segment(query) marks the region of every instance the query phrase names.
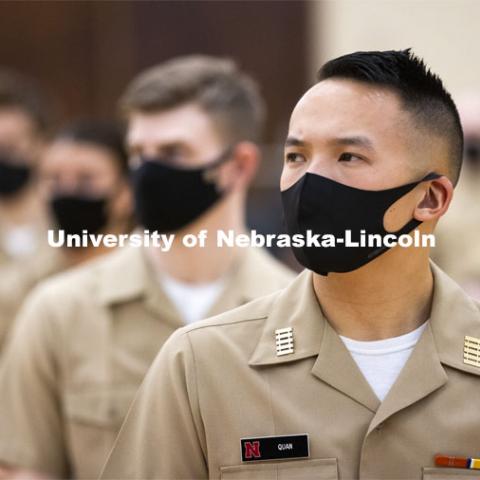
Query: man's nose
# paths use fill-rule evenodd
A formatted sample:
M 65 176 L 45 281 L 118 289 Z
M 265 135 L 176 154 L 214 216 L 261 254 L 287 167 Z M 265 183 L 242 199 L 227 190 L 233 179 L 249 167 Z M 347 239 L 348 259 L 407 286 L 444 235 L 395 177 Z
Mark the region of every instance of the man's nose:
M 158 148 L 156 145 L 150 144 L 146 144 L 142 146 L 140 155 L 143 157 L 150 158 L 154 158 L 158 156 Z
M 324 155 L 320 154 L 313 156 L 308 164 L 305 172 L 314 174 L 329 178 L 334 179 L 335 175 L 334 167 L 334 163 L 331 158 Z
M 69 175 L 62 178 L 61 179 L 58 186 L 61 190 L 66 191 L 75 191 L 79 186 L 79 180 L 77 177 Z

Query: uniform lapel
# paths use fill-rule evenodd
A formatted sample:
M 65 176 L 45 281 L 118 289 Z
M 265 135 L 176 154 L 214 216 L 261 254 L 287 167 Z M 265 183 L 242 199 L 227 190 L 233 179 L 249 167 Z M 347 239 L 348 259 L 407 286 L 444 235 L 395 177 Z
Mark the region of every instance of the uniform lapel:
M 369 427 L 368 434 L 389 417 L 426 397 L 440 388 L 447 383 L 447 375 L 441 363 L 435 344 L 430 324 L 427 327 L 419 340 L 406 364 L 402 370 L 399 376 L 379 408 Z
M 170 298 L 160 285 L 160 281 L 146 252 L 142 250 L 143 277 L 144 293 L 144 299 L 146 308 L 152 313 L 164 322 L 171 324 L 174 328 L 179 328 L 186 325 L 180 313 Z
M 325 322 L 325 328 L 318 356 L 312 370 L 312 374 L 375 413 L 379 406 L 380 402 L 363 375 L 358 368 L 355 362 L 338 335 L 332 328 L 328 322 Z

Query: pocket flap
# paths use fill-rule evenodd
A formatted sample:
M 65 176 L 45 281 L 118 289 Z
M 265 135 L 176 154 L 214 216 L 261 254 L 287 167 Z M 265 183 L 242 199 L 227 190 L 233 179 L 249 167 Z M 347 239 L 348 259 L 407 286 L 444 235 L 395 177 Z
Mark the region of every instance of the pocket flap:
M 91 390 L 71 392 L 67 392 L 64 396 L 64 403 L 65 415 L 71 420 L 81 423 L 85 423 L 108 427 L 117 426 L 122 423 L 125 416 L 137 390 L 136 386 L 127 388 L 104 390 Z
M 233 466 L 228 466 L 220 467 L 221 479 L 230 480 L 252 480 L 256 479 L 269 480 L 305 480 L 309 479 L 328 480 L 338 480 L 337 458 L 326 458 L 324 459 L 298 460 L 269 462 Z
M 425 467 L 423 470 L 423 479 L 432 480 L 464 480 L 468 479 L 473 480 L 480 480 L 480 470 L 475 470 L 452 468 Z

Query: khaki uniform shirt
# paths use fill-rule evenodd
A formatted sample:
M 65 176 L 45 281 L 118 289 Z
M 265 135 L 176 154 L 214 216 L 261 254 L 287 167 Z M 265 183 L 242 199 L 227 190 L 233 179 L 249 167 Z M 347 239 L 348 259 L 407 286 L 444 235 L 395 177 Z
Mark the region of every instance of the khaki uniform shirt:
M 0 352 L 4 345 L 12 324 L 24 299 L 33 287 L 41 280 L 63 269 L 65 264 L 61 250 L 50 247 L 47 242 L 47 225 L 43 223 L 35 227 L 37 242 L 31 253 L 20 258 L 13 258 L 0 246 Z M 4 235 L 4 229 L 0 223 L 0 245 Z
M 23 308 L 5 356 L 0 381 L 0 463 L 24 467 L 60 478 L 71 476 L 92 479 L 98 477 L 129 405 L 147 370 L 161 346 L 173 331 L 184 324 L 173 305 L 162 291 L 141 249 L 125 248 L 83 267 L 51 279 L 36 289 Z M 256 249 L 246 251 L 227 281 L 224 291 L 210 311 L 218 313 L 283 287 L 294 275 L 266 253 Z
M 433 266 L 435 286 L 430 321 L 388 396 L 380 403 L 341 340 L 323 316 L 313 289 L 311 272 L 305 271 L 285 289 L 227 313 L 179 330 L 167 342 L 154 363 L 129 413 L 103 474 L 103 478 L 219 479 L 265 479 L 270 480 L 333 479 L 480 479 L 480 471 L 435 468 L 434 454 L 473 456 L 480 454 L 480 356 L 477 366 L 464 363 L 465 336 L 480 338 L 480 307 L 437 267 Z M 262 452 L 251 448 L 243 453 L 259 461 L 242 461 L 241 439 L 309 434 L 309 457 L 261 461 Z M 293 353 L 277 356 L 276 329 L 293 328 Z M 275 449 L 278 455 L 286 457 L 285 450 Z

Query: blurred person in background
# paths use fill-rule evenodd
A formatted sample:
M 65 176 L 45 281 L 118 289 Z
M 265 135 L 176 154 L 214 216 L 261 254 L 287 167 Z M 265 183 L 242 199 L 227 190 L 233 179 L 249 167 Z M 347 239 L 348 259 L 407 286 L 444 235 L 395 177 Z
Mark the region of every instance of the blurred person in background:
M 81 235 L 84 230 L 91 234 L 120 234 L 129 232 L 133 226 L 133 207 L 129 175 L 128 156 L 124 143 L 124 136 L 121 128 L 113 123 L 91 120 L 84 120 L 73 123 L 60 131 L 46 149 L 39 167 L 39 187 L 43 198 L 49 208 L 49 212 L 56 232 L 53 236 L 54 243 L 64 243 L 60 253 L 64 267 L 71 267 L 108 252 L 112 248 L 102 247 L 67 247 L 65 240 L 66 235 Z
M 32 294 L 21 313 L 0 374 L 0 458 L 5 479 L 28 474 L 32 478 L 41 474 L 56 478 L 97 478 L 135 393 L 158 350 L 175 329 L 205 317 L 225 311 L 283 287 L 294 274 L 261 249 L 218 248 L 214 240 L 217 229 L 245 232 L 245 206 L 247 190 L 255 174 L 260 158 L 258 143 L 264 120 L 264 104 L 255 82 L 237 68 L 232 60 L 201 56 L 175 59 L 141 73 L 127 89 L 120 102 L 128 122 L 127 142 L 133 169 L 135 208 L 140 225 L 153 232 L 176 234 L 171 250 L 126 247 L 86 266 L 71 271 L 45 283 Z M 208 229 L 213 240 L 204 247 L 186 248 L 181 241 L 183 235 L 196 233 Z
M 47 244 L 47 229 L 63 229 L 66 234 L 79 233 L 85 228 L 90 233 L 124 233 L 130 231 L 132 224 L 132 202 L 129 184 L 128 158 L 121 129 L 109 123 L 93 121 L 83 121 L 69 126 L 57 133 L 51 141 L 45 140 L 35 168 L 35 187 L 35 191 L 25 195 L 35 199 L 33 210 L 39 218 L 31 218 L 37 225 L 25 225 L 19 228 L 37 236 L 38 247 L 21 261 L 12 261 L 0 269 L 2 273 L 0 281 L 0 316 L 2 320 L 1 343 L 5 344 L 10 327 L 23 300 L 35 283 L 50 275 L 71 267 L 104 253 L 109 250 L 98 248 L 68 247 L 57 249 Z M 21 243 L 26 236 L 19 236 L 17 240 Z M 0 125 L 2 116 L 0 111 Z
M 48 246 L 47 239 L 48 216 L 45 204 L 38 195 L 37 184 L 37 167 L 48 137 L 50 126 L 49 109 L 46 101 L 34 81 L 16 72 L 4 68 L 0 70 L 0 350 L 3 344 L 12 320 L 24 297 L 38 280 L 58 270 L 59 266 L 57 257 Z
M 458 97 L 457 103 L 464 133 L 464 163 L 460 180 L 453 200 L 448 212 L 436 233 L 437 245 L 432 251 L 432 257 L 473 297 L 480 299 L 480 91 L 475 92 L 466 92 Z

